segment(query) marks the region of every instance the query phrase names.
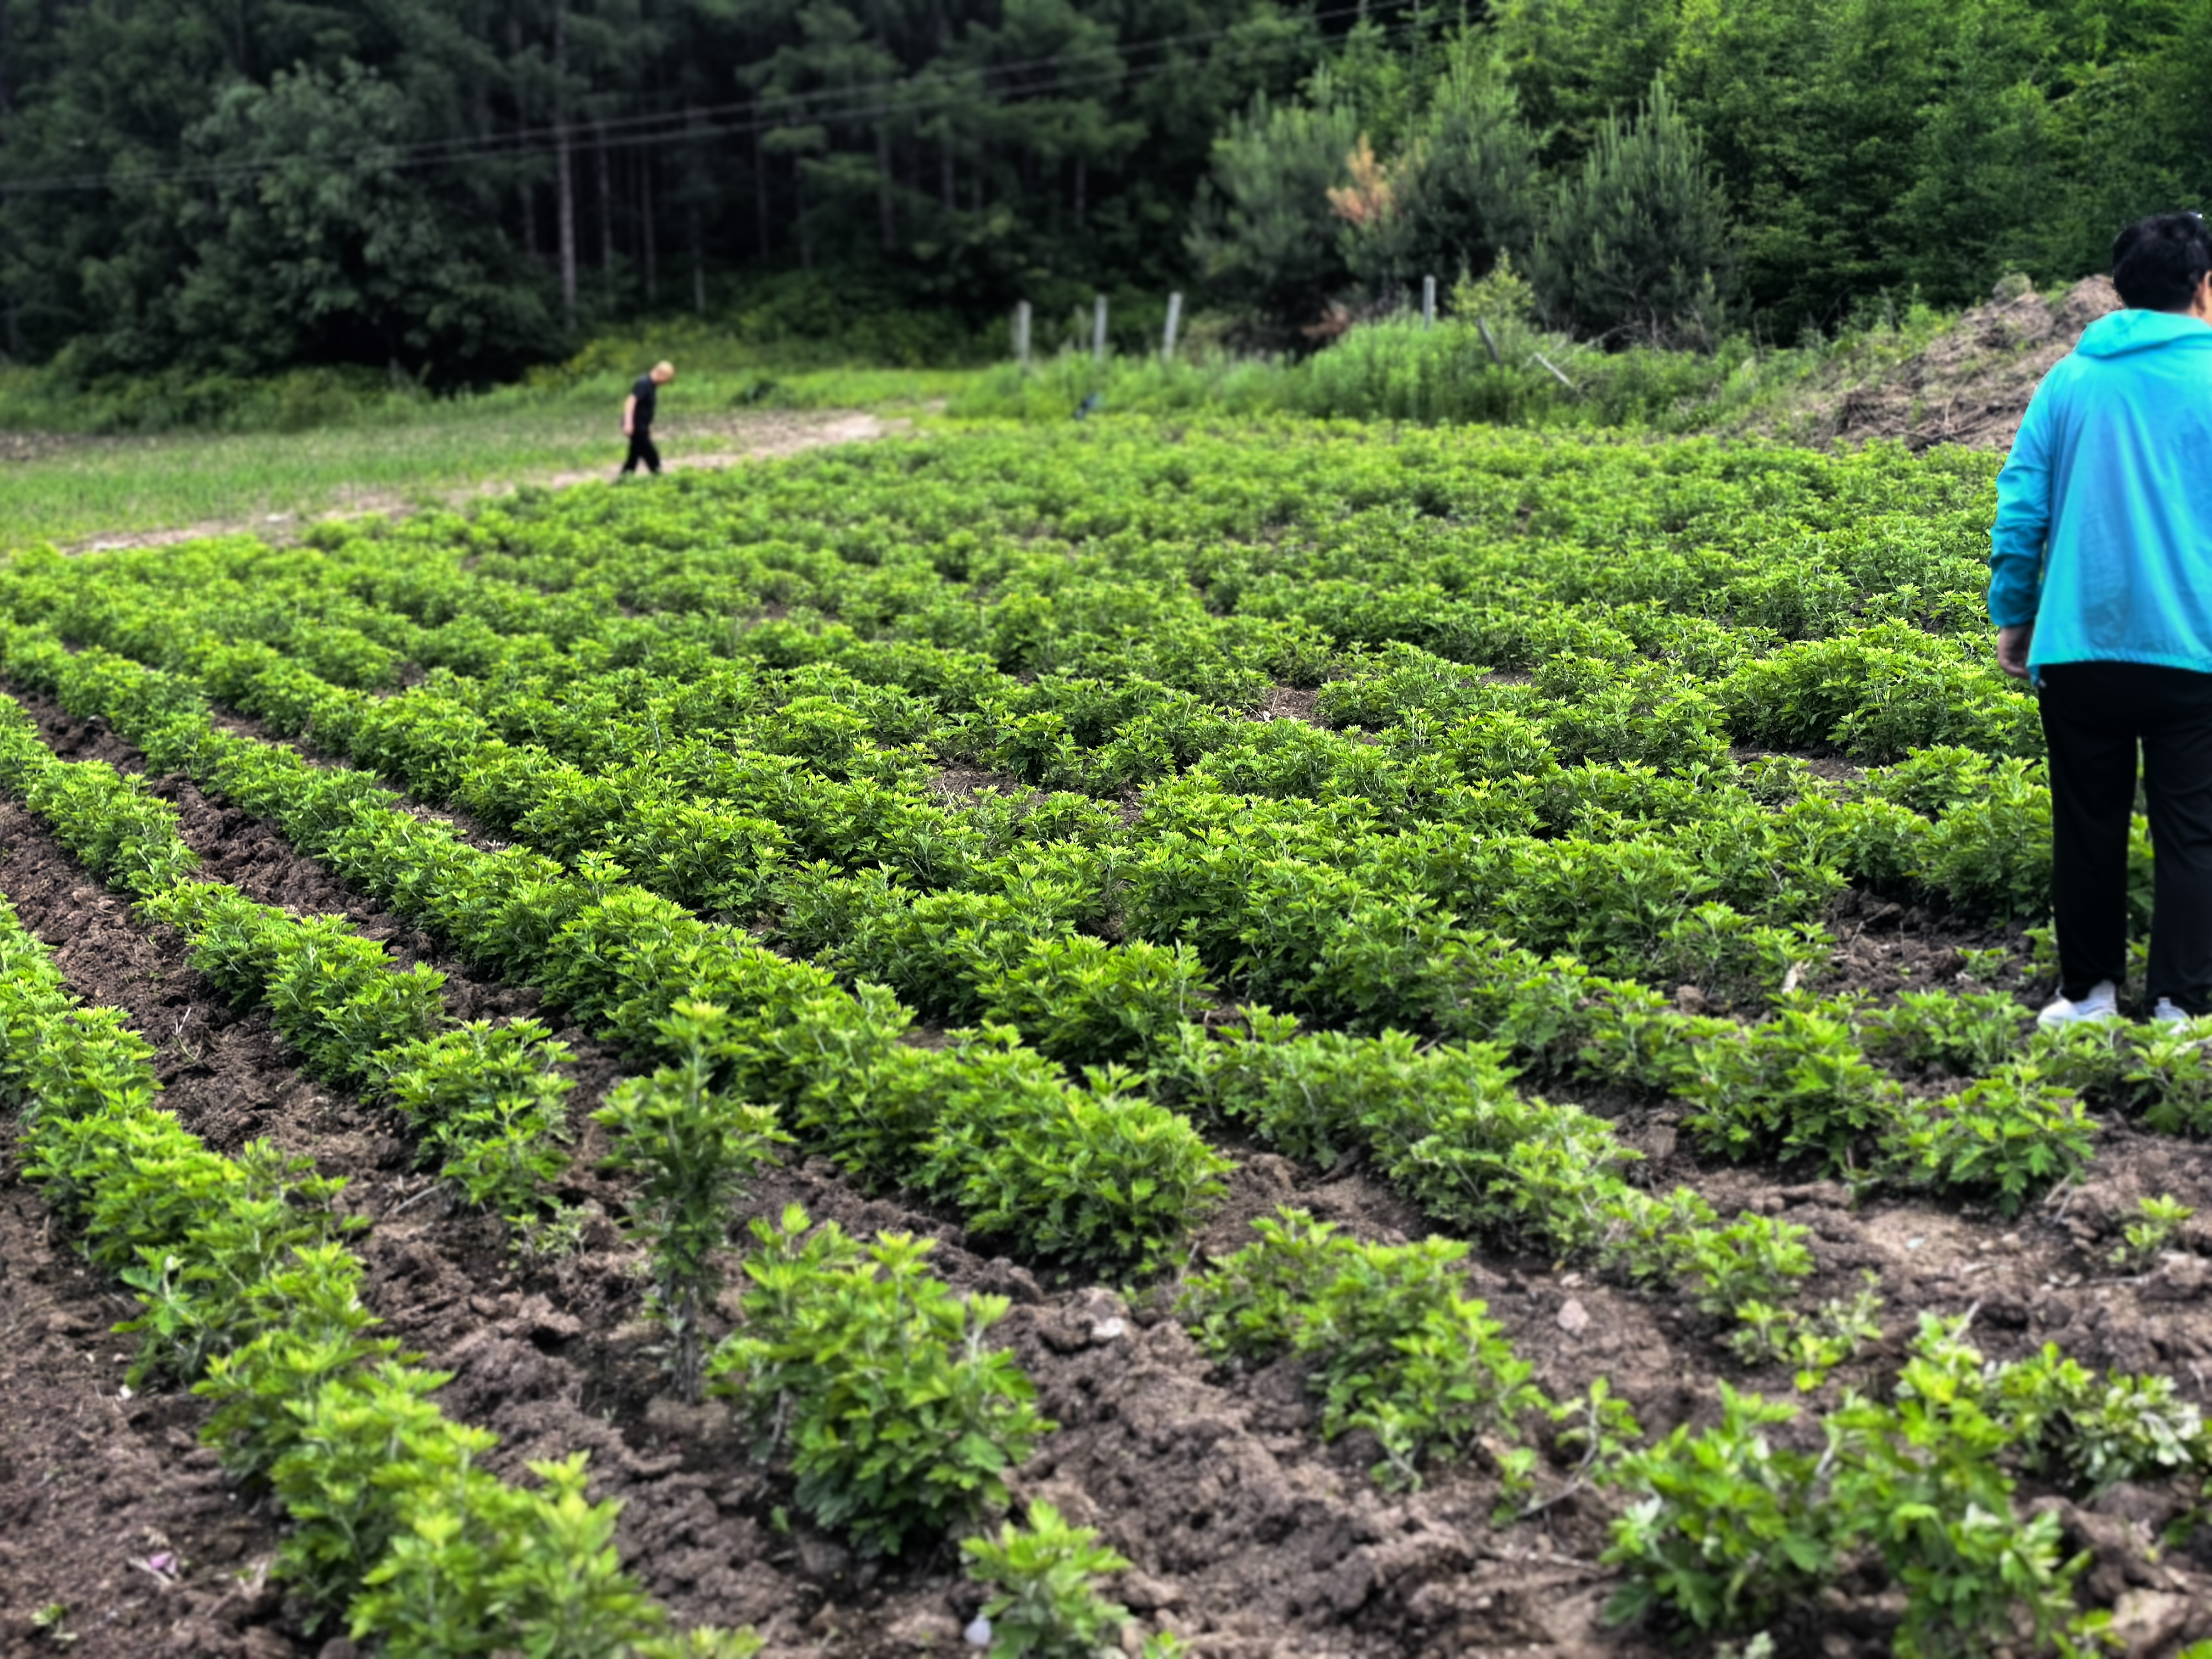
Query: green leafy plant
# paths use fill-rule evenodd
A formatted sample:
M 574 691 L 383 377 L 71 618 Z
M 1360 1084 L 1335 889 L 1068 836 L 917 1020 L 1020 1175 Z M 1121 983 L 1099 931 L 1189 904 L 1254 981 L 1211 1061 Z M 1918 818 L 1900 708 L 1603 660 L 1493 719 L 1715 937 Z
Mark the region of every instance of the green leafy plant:
M 2016 1214 L 2028 1200 L 2056 1183 L 2075 1178 L 2088 1164 L 2095 1125 L 2072 1092 L 2047 1082 L 2033 1063 L 2017 1062 L 1940 1101 L 1911 1101 L 1888 1149 L 1895 1168 L 1902 1179 L 1945 1190 L 1960 1190 L 1988 1195 L 2004 1215 Z
M 1905 992 L 1889 1008 L 1867 1015 L 1865 1024 L 1875 1046 L 1909 1065 L 1938 1063 L 1964 1075 L 1978 1076 L 1999 1067 L 2018 1053 L 2026 1024 L 2026 1012 L 2011 996 L 1993 993 Z
M 440 1174 L 470 1205 L 490 1208 L 520 1234 L 532 1227 L 544 1206 L 544 1191 L 568 1165 L 561 1144 L 568 1139 L 561 1103 L 574 1084 L 559 1070 L 572 1054 L 537 1020 L 517 1020 L 502 1024 L 475 1020 L 434 1036 L 382 1052 L 383 1091 L 418 1133 L 420 1158 L 438 1164 Z
M 1388 1485 L 1419 1486 L 1422 1462 L 1435 1455 L 1463 1453 L 1488 1435 L 1508 1447 L 1496 1460 L 1511 1495 L 1524 1486 L 1534 1457 L 1519 1442 L 1521 1418 L 1547 1404 L 1483 1304 L 1459 1295 L 1454 1270 L 1468 1247 L 1438 1238 L 1406 1246 L 1364 1245 L 1301 1211 L 1287 1209 L 1253 1224 L 1259 1240 L 1189 1279 L 1178 1310 L 1203 1347 L 1220 1358 L 1267 1357 L 1289 1351 L 1311 1362 L 1309 1385 L 1322 1399 L 1322 1433 L 1331 1439 L 1352 1428 L 1373 1432 L 1384 1454 L 1373 1473 Z
M 1030 1503 L 1024 1525 L 1008 1520 L 996 1534 L 961 1540 L 968 1577 L 993 1588 L 982 1614 L 990 1623 L 990 1659 L 1098 1659 L 1105 1653 L 1121 1651 L 1115 1638 L 1129 1620 L 1128 1610 L 1100 1596 L 1093 1580 L 1128 1568 L 1127 1559 L 1097 1543 L 1095 1529 L 1069 1526 L 1055 1506 L 1041 1499 Z
M 793 1206 L 775 1223 L 756 1221 L 739 1328 L 717 1346 L 708 1366 L 711 1392 L 732 1397 L 758 1431 L 763 1454 L 787 1454 L 797 1479 L 797 1503 L 821 1525 L 848 1533 L 869 1550 L 894 1554 L 1006 1499 L 1005 1475 L 1053 1425 L 1032 1408 L 1033 1387 L 1009 1353 L 984 1346 L 984 1335 L 1008 1310 L 1004 1297 L 956 1297 L 926 1265 L 930 1243 L 894 1233 L 861 1247 L 832 1223 L 811 1231 L 805 1212 Z
M 696 1399 L 700 1385 L 701 1308 L 720 1282 L 714 1255 L 728 1240 L 731 1201 L 785 1139 L 770 1109 L 727 1099 L 712 1087 L 726 1035 L 723 1009 L 710 1003 L 680 1002 L 659 1025 L 664 1044 L 678 1051 L 678 1063 L 618 1085 L 594 1116 L 614 1139 L 606 1166 L 640 1176 L 640 1188 L 630 1206 L 629 1225 L 650 1251 L 653 1305 L 672 1340 L 671 1367 L 681 1391 Z
M 1729 1346 L 1746 1364 L 1782 1363 L 1795 1367 L 1798 1389 L 1808 1392 L 1820 1386 L 1830 1370 L 1856 1357 L 1864 1346 L 1881 1339 L 1879 1278 L 1869 1271 L 1861 1291 L 1849 1302 L 1830 1299 L 1812 1313 L 1778 1309 L 1759 1300 L 1741 1303 L 1734 1310 L 1739 1327 L 1729 1336 Z
M 2171 1243 L 2196 1211 L 2166 1194 L 2137 1200 L 2139 1220 L 2125 1224 L 2122 1243 L 2112 1252 L 2109 1260 L 2116 1266 L 2130 1269 L 2138 1269 L 2156 1258 Z
M 1613 1524 L 1603 1562 L 1621 1571 L 1626 1581 L 1608 1607 L 1608 1617 L 1623 1620 L 1660 1611 L 1701 1632 L 1744 1633 L 1762 1628 L 1780 1614 L 1812 1601 L 1837 1570 L 1837 1546 L 1814 1502 L 1821 1461 L 1813 1454 L 1776 1444 L 1770 1431 L 1794 1419 L 1794 1408 L 1735 1391 L 1723 1382 L 1721 1421 L 1701 1432 L 1680 1426 L 1653 1448 L 1627 1454 L 1614 1467 L 1611 1479 L 1632 1494 L 1629 1508 Z

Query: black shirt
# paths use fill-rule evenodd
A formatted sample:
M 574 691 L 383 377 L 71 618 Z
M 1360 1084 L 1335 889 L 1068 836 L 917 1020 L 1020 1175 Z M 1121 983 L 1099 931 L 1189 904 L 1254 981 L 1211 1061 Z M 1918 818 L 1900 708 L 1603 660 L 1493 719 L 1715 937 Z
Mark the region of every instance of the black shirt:
M 635 402 L 633 421 L 634 430 L 642 432 L 650 427 L 655 416 L 658 385 L 648 374 L 637 379 L 632 389 Z

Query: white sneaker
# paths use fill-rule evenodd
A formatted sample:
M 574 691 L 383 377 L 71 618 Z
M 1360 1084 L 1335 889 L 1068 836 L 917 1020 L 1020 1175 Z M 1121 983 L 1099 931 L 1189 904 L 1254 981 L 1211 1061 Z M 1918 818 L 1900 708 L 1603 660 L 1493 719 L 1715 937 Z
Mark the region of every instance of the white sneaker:
M 2082 1024 L 2114 1021 L 2118 1018 L 2116 986 L 2111 981 L 2100 981 L 2084 998 L 2075 1000 L 2059 996 L 2040 1011 L 2035 1021 L 2039 1029 L 2051 1030 Z
M 2187 1022 L 2191 1018 L 2173 1004 L 2170 999 L 2161 998 L 2157 1002 L 2151 1017 L 2153 1022 L 2163 1026 L 2178 1026 Z

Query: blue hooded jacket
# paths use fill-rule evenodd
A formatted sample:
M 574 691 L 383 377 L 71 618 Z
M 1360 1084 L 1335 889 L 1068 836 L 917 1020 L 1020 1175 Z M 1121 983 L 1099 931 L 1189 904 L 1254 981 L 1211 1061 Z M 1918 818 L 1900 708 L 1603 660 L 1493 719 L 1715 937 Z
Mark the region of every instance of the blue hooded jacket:
M 2129 661 L 2212 673 L 2212 325 L 2185 314 L 2128 309 L 2099 319 L 2039 385 L 1998 479 L 1988 611 L 2001 627 L 2033 623 L 2030 668 L 2075 661 Z

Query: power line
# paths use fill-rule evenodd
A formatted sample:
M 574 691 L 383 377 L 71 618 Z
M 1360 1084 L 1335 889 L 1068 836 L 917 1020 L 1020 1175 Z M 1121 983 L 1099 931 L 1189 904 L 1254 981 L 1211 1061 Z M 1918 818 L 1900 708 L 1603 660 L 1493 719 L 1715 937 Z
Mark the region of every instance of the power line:
M 1170 60 L 1133 70 L 1127 56 L 1224 40 L 1237 31 L 1233 27 L 1103 44 L 1011 63 L 980 65 L 921 86 L 922 75 L 726 103 L 509 130 L 505 132 L 361 146 L 351 155 L 377 154 L 399 167 L 525 155 L 567 137 L 612 149 L 757 133 L 801 125 L 839 125 L 936 109 L 953 100 L 969 101 L 989 95 L 991 88 L 975 86 L 969 77 L 1004 76 L 1100 57 L 1119 59 L 1094 70 L 1003 89 L 1018 100 L 1035 99 L 1107 82 L 1144 83 L 1181 65 Z M 211 183 L 259 176 L 282 168 L 283 162 L 213 161 L 0 180 L 0 191 L 42 193 L 169 184 Z M 1370 5 L 1354 3 L 1317 9 L 1302 20 L 1319 24 L 1370 13 Z M 1380 30 L 1385 39 L 1412 32 L 1437 18 L 1417 11 Z M 1279 48 L 1280 40 L 1267 40 L 1231 51 L 1231 58 L 1258 58 Z M 811 110 L 810 100 L 876 98 Z M 886 100 L 877 96 L 902 91 L 910 96 Z M 714 118 L 731 115 L 748 117 L 733 121 Z

